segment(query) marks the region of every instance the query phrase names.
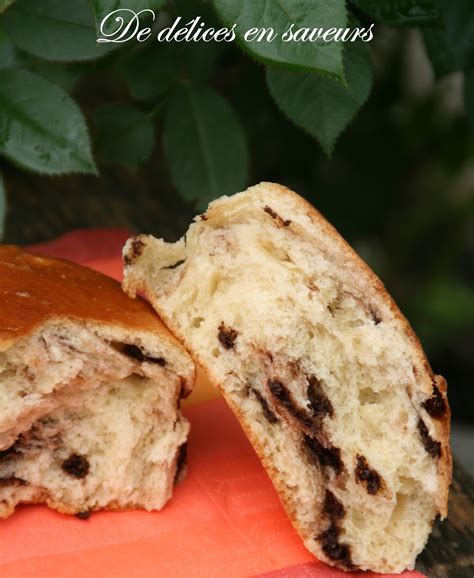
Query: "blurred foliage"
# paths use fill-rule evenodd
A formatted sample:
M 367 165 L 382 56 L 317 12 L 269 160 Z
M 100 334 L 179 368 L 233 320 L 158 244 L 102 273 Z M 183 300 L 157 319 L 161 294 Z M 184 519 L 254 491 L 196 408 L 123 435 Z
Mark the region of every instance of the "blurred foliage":
M 93 119 L 96 129 L 96 152 L 98 160 L 104 163 L 120 163 L 132 169 L 136 168 L 150 157 L 153 148 L 154 138 L 154 129 L 152 115 L 144 112 L 138 108 L 127 103 L 109 103 L 96 108 L 93 113 Z
M 313 202 L 380 275 L 421 338 L 436 371 L 447 376 L 455 416 L 474 418 L 472 394 L 474 326 L 474 7 L 470 0 L 404 0 L 302 1 L 285 0 L 286 14 L 281 13 L 282 2 L 267 0 L 268 12 L 257 10 L 264 0 L 173 0 L 167 3 L 159 0 L 76 0 L 74 12 L 57 0 L 0 0 L 0 75 L 0 166 L 10 195 L 5 234 L 7 241 L 36 241 L 63 231 L 55 228 L 60 220 L 63 227 L 123 224 L 168 237 L 183 233 L 191 215 L 216 196 L 237 191 L 260 180 L 283 182 Z M 152 26 L 154 35 L 181 15 L 183 24 L 199 15 L 207 25 L 217 28 L 237 22 L 236 42 L 158 43 L 153 35 L 149 42 L 99 46 L 94 40 L 104 14 L 112 7 L 161 8 L 155 23 L 146 13 L 142 24 Z M 325 45 L 319 41 L 296 50 L 293 44 L 256 45 L 242 40 L 245 27 L 274 25 L 281 32 L 292 20 L 302 26 L 375 26 L 373 43 Z M 50 178 L 29 172 L 85 174 Z
M 399 27 L 410 26 L 427 26 L 434 27 L 441 24 L 438 2 L 431 0 L 355 0 L 354 4 L 376 21 L 391 26 Z

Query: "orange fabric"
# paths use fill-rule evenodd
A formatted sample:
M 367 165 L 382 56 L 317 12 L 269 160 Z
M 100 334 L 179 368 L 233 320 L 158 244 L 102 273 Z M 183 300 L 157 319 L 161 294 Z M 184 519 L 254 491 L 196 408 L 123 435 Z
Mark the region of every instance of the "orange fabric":
M 277 578 L 341 578 L 348 575 L 315 560 L 304 547 L 288 520 L 270 481 L 236 420 L 221 399 L 186 407 L 185 412 L 192 424 L 189 445 L 189 464 L 187 477 L 175 490 L 173 498 L 161 512 L 98 512 L 86 521 L 58 514 L 43 506 L 22 507 L 10 518 L 1 523 L 0 554 L 0 574 L 1 578 L 38 577 L 106 577 L 227 578 L 266 575 Z M 116 278 L 120 278 L 120 260 L 94 261 L 93 267 Z M 211 394 L 210 385 L 203 379 L 189 403 L 204 399 Z M 418 572 L 405 572 L 405 578 L 421 578 Z M 358 573 L 353 576 L 376 576 Z
M 186 412 L 192 424 L 189 446 L 189 465 L 187 478 L 175 489 L 174 497 L 161 512 L 96 512 L 86 521 L 58 514 L 42 506 L 21 507 L 13 516 L 1 523 L 0 562 L 0 576 L 11 578 L 28 576 L 43 577 L 121 577 L 220 578 L 247 577 L 301 564 L 305 571 L 301 576 L 316 576 L 320 578 L 342 578 L 345 574 L 316 561 L 303 546 L 284 513 L 276 493 L 236 420 L 221 399 L 189 407 Z M 300 576 L 291 568 L 287 568 L 281 577 Z M 415 573 L 405 573 L 412 578 L 419 575 Z

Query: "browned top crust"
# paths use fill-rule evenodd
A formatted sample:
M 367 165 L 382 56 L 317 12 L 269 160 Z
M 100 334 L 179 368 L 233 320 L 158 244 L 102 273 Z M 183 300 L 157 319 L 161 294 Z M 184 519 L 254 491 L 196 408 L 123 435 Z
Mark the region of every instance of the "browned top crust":
M 63 260 L 30 254 L 13 245 L 0 245 L 0 343 L 13 341 L 28 334 L 45 321 L 54 318 L 66 318 L 112 325 L 161 334 L 169 341 L 175 342 L 177 347 L 181 348 L 149 305 L 143 299 L 131 300 L 122 290 L 119 283 L 108 277 L 85 267 Z

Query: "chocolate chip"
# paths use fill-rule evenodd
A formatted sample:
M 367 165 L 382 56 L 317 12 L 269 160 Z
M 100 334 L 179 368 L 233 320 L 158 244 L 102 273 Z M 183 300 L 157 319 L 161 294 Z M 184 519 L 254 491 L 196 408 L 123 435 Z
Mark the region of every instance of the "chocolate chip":
M 349 568 L 354 568 L 351 557 L 350 547 L 346 544 L 339 543 L 340 530 L 336 524 L 332 523 L 329 528 L 320 534 L 317 539 L 321 543 L 323 551 L 330 559 L 338 562 Z
M 262 209 L 274 219 L 276 220 L 279 226 L 283 226 L 286 227 L 290 225 L 291 224 L 291 220 L 283 220 L 272 208 L 267 205 Z
M 135 259 L 141 255 L 143 251 L 145 244 L 139 237 L 131 237 L 131 247 L 127 254 L 123 256 L 124 265 L 130 265 L 133 261 Z
M 20 486 L 24 486 L 29 485 L 27 481 L 21 478 L 14 476 L 10 476 L 6 477 L 0 478 L 0 487 L 13 486 L 17 487 Z
M 174 484 L 178 481 L 183 470 L 187 462 L 187 442 L 185 442 L 178 448 L 178 453 L 176 465 L 176 470 L 174 480 Z
M 419 418 L 417 425 L 422 442 L 426 450 L 432 458 L 438 458 L 442 455 L 441 443 L 433 439 L 430 435 L 427 427 L 423 420 Z
M 132 257 L 140 257 L 140 256 L 143 252 L 143 248 L 146 244 L 139 238 L 141 237 L 133 237 L 132 242 Z
M 313 421 L 312 417 L 295 403 L 290 392 L 280 380 L 272 379 L 268 381 L 268 386 L 272 395 L 277 403 L 281 404 L 286 410 L 290 414 L 304 425 L 308 429 L 312 431 L 317 432 L 319 429 L 318 425 Z
M 315 417 L 334 416 L 334 411 L 330 401 L 323 391 L 320 381 L 314 376 L 310 376 L 308 380 L 307 396 L 313 411 L 313 416 Z
M 381 487 L 382 483 L 381 477 L 376 470 L 370 468 L 367 461 L 365 457 L 361 455 L 356 456 L 357 463 L 356 467 L 355 472 L 356 481 L 362 483 L 366 485 L 367 492 L 372 495 L 376 495 Z
M 442 395 L 437 386 L 433 384 L 433 395 L 422 404 L 422 406 L 427 412 L 431 417 L 439 418 L 446 414 L 447 408 L 445 400 Z
M 303 442 L 311 457 L 320 465 L 324 467 L 332 467 L 337 475 L 342 472 L 343 466 L 340 454 L 341 454 L 340 449 L 333 446 L 325 447 L 315 439 L 310 437 L 311 436 L 304 435 Z
M 163 367 L 166 365 L 166 360 L 161 357 L 156 358 L 145 355 L 141 349 L 135 345 L 130 344 L 126 344 L 121 351 L 124 354 L 141 362 L 155 363 L 156 364 Z
M 268 205 L 264 207 L 264 211 L 268 214 L 273 218 L 276 219 L 278 218 L 278 214 L 272 209 Z
M 191 392 L 189 388 L 188 387 L 187 381 L 184 377 L 180 376 L 179 375 L 180 385 L 180 392 L 179 397 L 180 399 L 184 399 L 188 397 L 189 396 Z
M 234 348 L 234 342 L 238 336 L 238 332 L 230 327 L 226 327 L 222 321 L 218 328 L 218 339 L 222 346 L 226 349 L 230 349 Z
M 14 444 L 8 448 L 4 450 L 0 451 L 0 461 L 1 461 L 13 458 L 19 455 L 19 453 L 17 449 L 16 444 Z
M 78 454 L 72 454 L 62 463 L 62 468 L 64 472 L 76 478 L 81 479 L 85 478 L 89 472 L 90 468 L 90 464 L 86 458 Z
M 78 512 L 74 515 L 81 520 L 88 520 L 90 517 L 92 513 L 93 512 L 89 510 L 87 511 Z
M 138 237 L 134 237 L 131 242 L 132 256 L 132 258 L 136 258 L 142 254 L 144 246 L 145 246 L 144 242 Z
M 345 514 L 345 509 L 343 505 L 335 496 L 330 490 L 326 490 L 324 503 L 323 508 L 323 514 L 327 516 L 331 521 L 339 520 L 343 518 Z
M 382 322 L 382 318 L 380 316 L 373 307 L 369 307 L 370 314 L 375 325 L 377 325 L 381 323 Z
M 271 410 L 267 401 L 262 395 L 259 391 L 252 388 L 251 390 L 260 404 L 261 406 L 264 417 L 272 424 L 276 423 L 279 421 L 277 417 L 272 410 Z
M 181 265 L 185 263 L 185 259 L 180 259 L 182 260 L 179 260 L 173 264 L 165 267 L 162 268 L 164 269 L 174 269 Z

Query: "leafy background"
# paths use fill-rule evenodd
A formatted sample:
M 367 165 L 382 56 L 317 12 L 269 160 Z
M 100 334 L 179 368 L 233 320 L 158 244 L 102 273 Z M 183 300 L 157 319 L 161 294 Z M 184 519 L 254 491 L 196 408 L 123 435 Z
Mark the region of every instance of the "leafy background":
M 73 0 L 0 0 L 0 195 L 0 230 L 5 242 L 39 242 L 76 227 L 124 225 L 171 239 L 181 236 L 194 213 L 220 194 L 232 193 L 260 180 L 279 181 L 297 190 L 316 205 L 381 276 L 420 336 L 435 369 L 450 381 L 450 397 L 457 419 L 474 419 L 472 395 L 474 324 L 473 260 L 474 244 L 474 6 L 471 0 L 231 0 Z M 119 7 L 158 10 L 154 33 L 181 15 L 183 23 L 200 14 L 208 26 L 238 25 L 235 43 L 157 43 L 97 44 L 96 37 L 102 17 Z M 282 33 L 292 21 L 301 27 L 375 26 L 375 39 L 367 43 L 244 43 L 242 31 L 254 26 L 272 26 Z

